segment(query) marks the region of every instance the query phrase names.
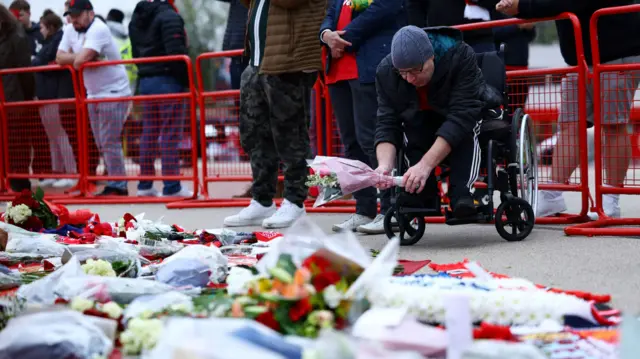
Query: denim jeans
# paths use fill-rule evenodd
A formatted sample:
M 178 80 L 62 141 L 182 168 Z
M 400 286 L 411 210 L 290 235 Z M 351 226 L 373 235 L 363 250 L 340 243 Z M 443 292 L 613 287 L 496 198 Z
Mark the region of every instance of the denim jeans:
M 187 114 L 185 99 L 160 99 L 145 101 L 143 112 L 143 129 L 140 144 L 140 167 L 142 176 L 155 176 L 155 161 L 158 150 L 161 158 L 163 176 L 178 176 L 180 171 L 178 144 L 184 131 Z M 174 77 L 168 76 L 154 76 L 140 78 L 139 89 L 139 95 L 156 95 L 181 93 L 185 91 L 184 87 Z M 163 195 L 173 195 L 181 190 L 181 183 L 175 180 L 164 180 Z M 143 190 L 152 189 L 153 181 L 144 180 L 139 182 L 138 189 Z
M 97 146 L 103 157 L 108 175 L 113 176 L 126 176 L 122 142 L 122 132 L 130 105 L 130 101 L 124 101 L 120 102 L 111 102 L 92 104 L 88 105 L 90 124 Z M 107 181 L 107 187 L 115 188 L 123 190 L 127 189 L 127 181 Z

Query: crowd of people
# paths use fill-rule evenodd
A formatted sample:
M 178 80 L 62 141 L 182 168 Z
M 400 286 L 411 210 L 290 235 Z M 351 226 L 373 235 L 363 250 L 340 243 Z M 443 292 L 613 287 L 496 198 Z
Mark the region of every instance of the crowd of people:
M 25 174 L 30 172 L 44 176 L 38 181 L 41 187 L 69 188 L 76 185 L 77 180 L 63 176 L 78 173 L 78 151 L 87 152 L 90 175 L 96 175 L 101 156 L 105 170 L 110 176 L 126 176 L 123 149 L 123 130 L 126 122 L 131 120 L 133 103 L 126 99 L 135 94 L 146 95 L 171 94 L 185 92 L 188 78 L 186 64 L 177 62 L 167 62 L 90 67 L 84 70 L 84 89 L 75 90 L 69 70 L 3 75 L 6 102 L 38 100 L 70 99 L 78 96 L 77 91 L 85 91 L 87 99 L 110 99 L 110 101 L 89 103 L 87 107 L 90 129 L 87 134 L 87 147 L 80 148 L 78 142 L 78 124 L 75 104 L 50 104 L 39 106 L 37 116 L 22 108 L 7 109 L 9 129 L 9 172 Z M 94 13 L 92 3 L 87 0 L 66 1 L 62 17 L 50 10 L 44 11 L 38 23 L 32 21 L 30 4 L 25 0 L 14 0 L 9 7 L 0 9 L 0 24 L 2 31 L 0 38 L 0 68 L 14 68 L 57 64 L 78 69 L 86 63 L 98 61 L 115 61 L 156 56 L 187 55 L 187 40 L 183 21 L 172 1 L 143 1 L 137 5 L 128 29 L 124 26 L 124 12 L 113 8 L 105 18 Z M 182 100 L 160 102 L 144 102 L 142 114 L 142 135 L 140 141 L 140 175 L 151 177 L 155 175 L 155 159 L 160 155 L 163 176 L 179 176 L 178 145 L 188 117 L 186 103 Z M 179 181 L 165 180 L 162 193 L 154 188 L 152 181 L 144 179 L 139 182 L 137 196 L 155 196 L 192 197 L 194 193 L 182 187 Z M 97 195 L 129 196 L 127 181 L 116 180 L 108 182 Z M 13 191 L 31 188 L 30 180 L 11 178 L 10 184 Z M 57 174 L 55 179 L 47 179 L 46 174 Z
M 632 0 L 584 0 L 562 1 L 536 0 L 364 0 L 221 0 L 231 4 L 223 50 L 245 48 L 245 55 L 230 61 L 231 88 L 240 89 L 239 108 L 240 142 L 251 163 L 253 177 L 250 206 L 224 220 L 226 226 L 262 225 L 267 228 L 287 227 L 305 213 L 307 164 L 310 154 L 311 88 L 320 75 L 328 86 L 345 156 L 368 164 L 386 174 L 395 166 L 395 148 L 417 144 L 417 151 L 403 180 L 408 191 L 436 195 L 434 168 L 447 159 L 452 167 L 450 195 L 452 212 L 459 218 L 473 214 L 475 204 L 487 194 L 473 188 L 479 165 L 478 132 L 485 112 L 495 105 L 475 62 L 474 53 L 493 52 L 506 43 L 505 65 L 512 70 L 527 69 L 529 44 L 536 36 L 533 24 L 460 32 L 450 26 L 509 18 L 545 18 L 572 11 L 581 21 L 586 61 L 592 66 L 589 26 L 591 15 L 600 8 L 632 4 Z M 96 20 L 90 0 L 76 0 L 67 5 L 67 26 L 51 10 L 44 13 L 39 24 L 31 23 L 28 2 L 17 0 L 10 6 L 14 19 L 0 12 L 0 63 L 4 68 L 55 63 L 79 66 L 88 61 L 184 54 L 188 53 L 184 22 L 170 0 L 139 1 L 130 23 L 127 42 L 122 12 L 111 11 L 104 22 Z M 88 98 L 127 97 L 135 93 L 152 95 L 183 92 L 186 68 L 178 63 L 129 65 L 86 69 L 85 84 Z M 78 161 L 72 108 L 41 106 L 38 124 L 30 123 L 28 128 L 48 134 L 49 147 L 26 136 L 14 145 L 14 151 L 34 151 L 33 172 L 75 173 Z M 160 153 L 163 175 L 178 174 L 177 138 L 187 116 L 184 102 L 145 105 L 140 152 L 141 175 L 153 175 L 156 153 Z M 617 82 L 603 81 L 606 100 L 618 107 L 603 119 L 608 185 L 619 186 L 623 182 L 630 160 L 629 135 L 618 124 L 627 122 L 634 90 L 638 85 L 638 74 L 620 73 Z M 102 155 L 109 175 L 124 175 L 121 132 L 131 110 L 127 101 L 90 104 L 91 140 Z M 552 164 L 552 181 L 564 184 L 578 164 L 577 137 L 577 80 L 573 75 L 563 78 L 558 141 Z M 640 63 L 640 39 L 625 34 L 638 32 L 640 23 L 637 13 L 604 18 L 600 23 L 601 54 L 604 63 Z M 355 193 L 356 213 L 333 227 L 337 231 L 348 230 L 371 234 L 384 233 L 383 217 L 391 202 L 387 188 L 369 188 Z M 39 98 L 69 98 L 73 92 L 65 73 L 39 74 L 35 87 L 24 74 L 2 78 L 8 102 Z M 575 39 L 570 22 L 556 21 L 561 51 L 567 65 L 576 65 Z M 541 192 L 537 216 L 547 216 L 567 210 L 560 192 Z M 529 91 L 525 84 L 518 84 L 509 98 L 512 107 L 525 105 Z M 607 195 L 603 201 L 606 215 L 620 216 L 618 195 Z M 175 181 L 165 181 L 162 195 L 192 196 Z M 126 181 L 110 181 L 102 194 L 128 195 Z M 138 196 L 160 196 L 151 181 L 139 181 Z M 284 175 L 283 203 L 278 209 L 274 206 L 280 168 Z M 29 186 L 28 180 L 12 180 L 13 189 Z M 587 109 L 592 112 L 593 90 L 589 88 Z M 72 181 L 57 180 L 55 186 L 70 186 Z M 51 148 L 51 156 L 37 155 Z M 96 158 L 89 165 L 95 172 Z M 23 161 L 12 166 L 29 166 Z

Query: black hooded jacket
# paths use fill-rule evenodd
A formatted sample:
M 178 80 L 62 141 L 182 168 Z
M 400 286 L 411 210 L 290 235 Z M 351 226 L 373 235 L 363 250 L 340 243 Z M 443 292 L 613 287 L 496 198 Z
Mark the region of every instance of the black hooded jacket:
M 41 48 L 44 44 L 44 37 L 40 31 L 40 27 L 38 23 L 32 22 L 31 27 L 25 30 L 28 37 L 29 37 L 31 49 L 31 53 L 32 59 L 39 52 Z
M 141 58 L 174 55 L 184 55 L 188 53 L 184 21 L 169 3 L 163 2 L 153 2 L 141 1 L 136 5 L 129 27 L 129 34 L 132 46 L 133 58 Z M 140 78 L 156 76 L 173 76 L 186 86 L 189 81 L 185 62 L 167 62 L 165 63 L 156 63 L 138 64 L 138 74 Z
M 462 33 L 453 27 L 425 28 L 433 45 L 435 56 L 435 68 L 433 76 L 428 85 L 428 102 L 431 109 L 444 120 L 435 135 L 441 137 L 452 147 L 457 146 L 464 137 L 473 135 L 474 129 L 487 110 L 501 106 L 501 97 L 497 91 L 487 85 L 477 64 L 476 55 L 472 48 L 462 40 Z M 392 64 L 391 54 L 383 59 L 378 67 L 376 77 L 376 85 L 378 97 L 378 106 L 375 145 L 384 142 L 391 143 L 400 148 L 403 143 L 403 126 L 414 121 L 421 121 L 418 92 L 416 88 L 401 77 Z

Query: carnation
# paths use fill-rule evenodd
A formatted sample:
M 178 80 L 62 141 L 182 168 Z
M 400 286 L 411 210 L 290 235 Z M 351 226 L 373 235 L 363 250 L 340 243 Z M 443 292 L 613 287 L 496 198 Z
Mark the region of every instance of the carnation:
M 89 275 L 94 275 L 108 277 L 116 277 L 117 275 L 110 263 L 104 260 L 99 259 L 99 260 L 88 259 L 85 264 L 81 266 L 84 272 Z
M 95 303 L 91 300 L 85 298 L 79 297 L 75 297 L 71 302 L 70 306 L 72 310 L 78 311 L 79 312 L 83 312 L 92 308 L 93 308 Z
M 110 318 L 114 319 L 118 319 L 122 316 L 123 312 L 123 309 L 116 303 L 112 301 L 111 301 L 107 303 L 106 303 L 102 306 L 101 311 L 107 314 Z
M 128 355 L 138 355 L 144 350 L 149 350 L 154 348 L 162 332 L 163 326 L 163 322 L 159 319 L 147 319 L 133 318 L 129 323 L 127 328 L 120 336 L 120 341 L 123 347 L 123 352 Z
M 32 211 L 27 205 L 23 204 L 19 204 L 13 207 L 10 201 L 7 207 L 5 216 L 5 220 L 11 219 L 15 224 L 20 224 L 26 221 L 30 217 L 32 216 Z

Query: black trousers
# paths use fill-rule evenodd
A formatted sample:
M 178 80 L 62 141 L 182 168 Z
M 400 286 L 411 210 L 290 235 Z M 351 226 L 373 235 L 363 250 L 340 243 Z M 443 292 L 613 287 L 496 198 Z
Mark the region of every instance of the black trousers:
M 357 80 L 342 81 L 329 85 L 329 91 L 334 112 L 339 128 L 340 138 L 344 148 L 344 154 L 346 158 L 358 160 L 375 169 L 378 165 L 374 145 L 377 109 L 377 95 L 374 83 L 363 84 Z M 377 189 L 370 187 L 353 193 L 356 200 L 356 213 L 364 216 L 373 217 L 377 216 Z M 390 205 L 390 191 L 381 191 L 381 214 L 385 214 Z
M 442 163 L 448 165 L 450 170 L 448 195 L 453 207 L 459 198 L 471 196 L 471 190 L 478 177 L 482 156 L 478 138 L 480 127 L 480 123 L 474 128 L 474 133 L 467 136 L 458 144 L 453 147 L 451 152 Z M 407 168 L 406 163 L 412 166 L 416 164 L 432 146 L 435 142 L 437 131 L 444 121 L 444 117 L 434 112 L 428 111 L 420 111 L 415 121 L 405 124 L 405 169 Z M 438 196 L 437 180 L 433 170 L 423 190 L 425 192 L 424 196 L 429 197 Z

